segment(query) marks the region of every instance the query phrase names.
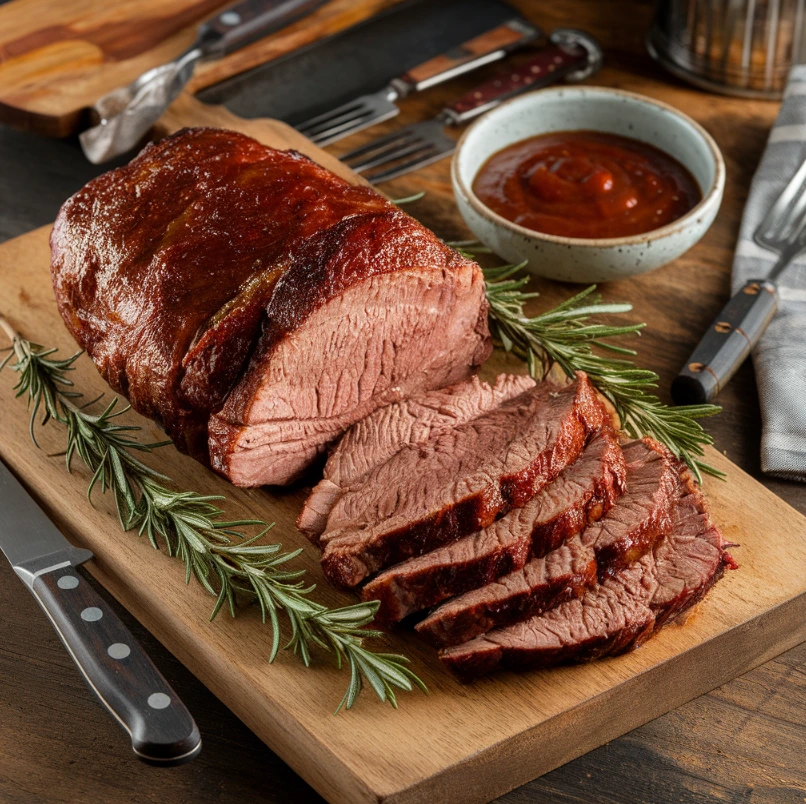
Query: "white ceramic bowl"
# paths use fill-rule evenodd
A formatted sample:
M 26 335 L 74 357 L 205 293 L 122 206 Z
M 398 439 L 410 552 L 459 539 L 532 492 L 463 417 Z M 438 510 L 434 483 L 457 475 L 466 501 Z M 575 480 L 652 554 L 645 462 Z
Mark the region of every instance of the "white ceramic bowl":
M 670 106 L 640 95 L 618 90 L 584 86 L 552 88 L 524 94 L 487 113 L 467 129 L 460 140 L 452 161 L 451 176 L 458 209 L 477 238 L 510 263 L 528 260 L 528 269 L 535 275 L 557 280 L 584 283 L 616 280 L 649 271 L 674 260 L 699 241 L 715 219 L 723 195 L 725 176 L 724 160 L 712 137 L 691 118 Z M 641 235 L 599 239 L 571 238 L 536 232 L 509 221 L 488 208 L 471 191 L 475 175 L 491 155 L 516 142 L 539 134 L 567 130 L 594 130 L 616 134 L 647 142 L 676 158 L 692 173 L 704 195 L 701 201 L 684 216 L 664 226 Z

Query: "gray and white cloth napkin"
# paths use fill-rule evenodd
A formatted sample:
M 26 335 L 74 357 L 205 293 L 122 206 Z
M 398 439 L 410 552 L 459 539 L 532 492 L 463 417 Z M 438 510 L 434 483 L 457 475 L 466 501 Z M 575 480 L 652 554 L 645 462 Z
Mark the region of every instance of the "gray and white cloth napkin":
M 784 478 L 806 482 L 806 252 L 778 278 L 778 311 L 753 353 L 762 417 L 761 467 L 763 472 Z M 753 243 L 753 233 L 780 193 L 806 157 L 806 65 L 797 65 L 791 70 L 781 109 L 769 136 L 763 156 L 753 179 L 743 217 L 733 266 L 732 291 L 736 294 L 749 279 L 766 278 L 777 256 Z

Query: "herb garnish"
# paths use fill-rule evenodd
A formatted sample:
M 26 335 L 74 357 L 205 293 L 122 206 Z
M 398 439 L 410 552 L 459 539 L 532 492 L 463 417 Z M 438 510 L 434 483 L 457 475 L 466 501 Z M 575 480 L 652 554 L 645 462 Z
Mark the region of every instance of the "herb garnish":
M 382 632 L 365 628 L 373 621 L 380 602 L 371 601 L 330 609 L 309 597 L 316 587 L 303 581 L 305 570 L 287 567 L 302 551 L 282 552 L 282 545 L 257 542 L 272 526 L 260 520 L 223 521 L 224 511 L 215 504 L 224 497 L 172 490 L 167 484 L 171 480 L 140 461 L 133 453 L 147 453 L 172 442 L 142 443 L 131 435 L 141 428 L 116 422 L 130 407 L 117 408 L 118 399 L 113 399 L 99 415 L 91 414 L 75 403 L 81 396 L 68 376 L 81 351 L 64 360 L 53 357 L 57 349 L 45 348 L 24 339 L 0 315 L 0 325 L 13 342 L 12 350 L 0 365 L 18 372 L 17 397 L 25 396 L 30 410 L 30 434 L 36 444 L 35 423 L 41 411 L 43 425 L 52 419 L 67 427 L 66 465 L 69 472 L 76 455 L 93 474 L 87 492 L 90 499 L 94 488 L 113 492 L 121 527 L 147 536 L 152 546 L 184 561 L 187 584 L 194 577 L 216 600 L 211 616 L 212 620 L 226 603 L 232 616 L 236 614 L 236 598 L 240 595 L 258 601 L 264 623 L 268 619 L 272 628 L 271 663 L 281 647 L 280 612 L 286 616 L 292 632 L 286 645 L 309 667 L 314 646 L 335 652 L 337 666 L 349 665 L 350 681 L 336 712 L 353 706 L 366 681 L 380 699 L 397 708 L 395 689 L 410 690 L 415 686 L 426 689 L 420 678 L 407 666 L 409 660 L 400 654 L 376 653 L 363 645 L 367 638 L 384 636 Z M 244 528 L 258 529 L 257 534 L 245 539 Z
M 701 461 L 705 445 L 713 444 L 713 439 L 696 420 L 720 413 L 721 407 L 709 404 L 669 407 L 647 389 L 657 388 L 659 377 L 655 372 L 638 368 L 625 356 L 635 356 L 635 350 L 609 343 L 604 339 L 639 333 L 645 324 L 614 325 L 591 322 L 591 316 L 627 313 L 633 308 L 629 303 L 604 303 L 593 285 L 545 313 L 529 319 L 524 312 L 525 303 L 539 294 L 522 290 L 531 277 L 521 274 L 525 264 L 483 269 L 492 335 L 499 345 L 526 361 L 530 375 L 541 380 L 555 362 L 571 378 L 577 370 L 586 372 L 594 385 L 613 405 L 620 419 L 622 428 L 633 438 L 649 435 L 665 445 L 688 466 L 701 483 L 701 472 L 724 478 L 724 473 Z M 490 251 L 471 241 L 449 243 L 469 257 Z M 593 347 L 609 353 L 597 355 Z

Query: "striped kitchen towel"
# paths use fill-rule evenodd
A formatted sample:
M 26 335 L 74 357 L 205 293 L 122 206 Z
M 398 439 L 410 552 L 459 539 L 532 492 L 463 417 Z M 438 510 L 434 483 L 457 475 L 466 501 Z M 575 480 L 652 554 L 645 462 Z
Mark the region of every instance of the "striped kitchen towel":
M 761 467 L 764 472 L 780 477 L 806 482 L 806 252 L 784 271 L 778 282 L 778 311 L 753 353 L 762 417 Z M 733 267 L 732 285 L 734 294 L 749 280 L 766 277 L 777 256 L 753 243 L 754 231 L 786 184 L 806 157 L 806 64 L 792 67 L 783 103 L 752 182 L 742 221 Z

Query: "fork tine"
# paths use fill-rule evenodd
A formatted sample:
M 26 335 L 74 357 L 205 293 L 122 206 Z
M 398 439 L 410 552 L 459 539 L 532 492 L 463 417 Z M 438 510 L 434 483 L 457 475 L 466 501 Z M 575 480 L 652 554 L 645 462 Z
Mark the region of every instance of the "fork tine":
M 393 163 L 403 158 L 412 156 L 425 150 L 434 147 L 431 143 L 418 139 L 393 147 L 389 148 L 374 157 L 368 159 L 357 168 L 353 167 L 356 172 L 363 172 L 369 169 Z
M 753 237 L 756 243 L 766 248 L 775 250 L 780 248 L 784 228 L 789 230 L 804 201 L 804 191 L 806 183 L 806 160 L 804 160 L 792 178 L 775 201 L 765 217 L 755 231 Z
M 372 123 L 372 112 L 349 118 L 338 124 L 320 128 L 312 132 L 301 132 L 309 139 L 316 144 L 326 144 L 331 141 L 335 140 L 361 129 Z
M 351 162 L 399 141 L 409 139 L 412 135 L 416 135 L 416 128 L 418 124 L 414 124 L 402 128 L 390 134 L 376 139 L 370 142 L 365 145 L 351 150 L 341 156 L 339 159 L 352 167 Z
M 344 104 L 329 111 L 311 118 L 295 126 L 297 130 L 304 134 L 317 128 L 332 122 L 347 115 L 352 115 L 360 112 L 363 106 L 359 99 Z
M 384 171 L 372 174 L 366 177 L 369 182 L 373 185 L 388 181 L 412 171 L 418 168 L 426 166 L 450 155 L 454 149 L 446 150 L 441 150 L 432 145 L 429 150 L 420 157 L 412 159 L 407 162 L 395 166 Z

